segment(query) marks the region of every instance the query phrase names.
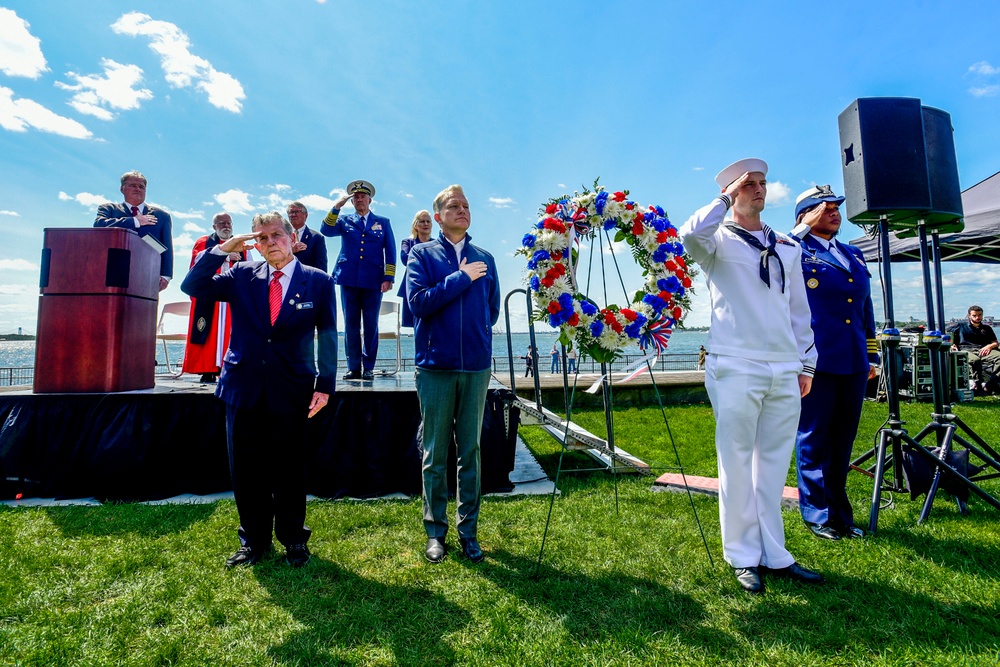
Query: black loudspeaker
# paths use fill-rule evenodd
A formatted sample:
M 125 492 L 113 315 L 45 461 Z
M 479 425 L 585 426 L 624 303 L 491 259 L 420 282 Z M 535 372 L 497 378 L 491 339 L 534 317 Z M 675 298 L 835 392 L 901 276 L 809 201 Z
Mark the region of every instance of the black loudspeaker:
M 888 216 L 890 224 L 916 219 L 920 212 L 930 210 L 931 202 L 923 125 L 923 112 L 919 98 L 859 98 L 850 104 L 838 117 L 846 202 L 846 217 L 858 224 L 878 222 L 882 215 Z
M 925 218 L 928 224 L 937 225 L 951 222 L 964 216 L 954 140 L 954 132 L 949 114 L 941 110 L 929 107 L 922 107 L 924 128 L 925 148 L 927 156 L 929 185 L 931 196 L 931 209 Z
M 965 226 L 960 221 L 963 213 L 953 130 L 949 113 L 921 105 L 919 100 L 910 98 L 860 98 L 851 104 L 839 117 L 847 218 L 859 224 L 875 224 L 884 214 L 888 219 L 890 227 L 912 233 L 920 220 L 940 231 L 959 231 Z

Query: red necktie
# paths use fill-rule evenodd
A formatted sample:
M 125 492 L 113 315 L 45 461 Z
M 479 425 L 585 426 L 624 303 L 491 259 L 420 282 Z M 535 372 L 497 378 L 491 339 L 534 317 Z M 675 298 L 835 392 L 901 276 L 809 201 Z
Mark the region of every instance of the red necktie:
M 282 290 L 279 278 L 284 274 L 279 270 L 275 270 L 272 275 L 272 279 L 269 285 L 269 298 L 271 323 L 273 326 L 277 319 L 281 308 L 282 294 Z
M 132 217 L 138 217 L 139 213 L 139 211 L 137 207 L 132 205 L 131 210 Z

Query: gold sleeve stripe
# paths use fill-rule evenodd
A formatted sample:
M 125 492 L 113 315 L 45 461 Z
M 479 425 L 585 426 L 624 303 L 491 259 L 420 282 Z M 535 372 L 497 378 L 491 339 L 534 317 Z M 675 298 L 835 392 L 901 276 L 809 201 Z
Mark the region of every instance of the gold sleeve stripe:
M 323 221 L 323 224 L 334 226 L 338 223 L 339 214 L 334 212 L 331 210 L 326 216 Z
M 385 275 L 394 277 L 396 274 L 396 264 L 387 264 L 385 267 Z

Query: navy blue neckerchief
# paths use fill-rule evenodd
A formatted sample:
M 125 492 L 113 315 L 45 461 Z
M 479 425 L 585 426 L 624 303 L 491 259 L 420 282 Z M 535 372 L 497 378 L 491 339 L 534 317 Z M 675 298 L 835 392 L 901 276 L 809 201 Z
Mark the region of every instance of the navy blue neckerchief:
M 773 256 L 777 261 L 780 270 L 781 290 L 784 294 L 785 284 L 785 270 L 781 259 L 775 250 L 777 240 L 775 232 L 766 225 L 762 225 L 762 230 L 767 241 L 767 245 L 762 244 L 753 234 L 731 221 L 726 221 L 725 226 L 751 247 L 760 251 L 759 274 L 762 281 L 769 289 L 771 285 L 770 278 L 769 257 Z

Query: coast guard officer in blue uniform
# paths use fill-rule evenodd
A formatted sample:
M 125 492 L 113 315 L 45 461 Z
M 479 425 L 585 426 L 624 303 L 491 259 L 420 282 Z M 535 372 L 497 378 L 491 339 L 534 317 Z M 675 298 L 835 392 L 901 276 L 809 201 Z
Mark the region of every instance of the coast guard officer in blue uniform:
M 342 237 L 341 250 L 332 274 L 335 283 L 341 286 L 341 299 L 344 316 L 345 345 L 348 368 L 344 380 L 372 380 L 378 345 L 378 320 L 382 295 L 391 288 L 395 275 L 396 249 L 389 219 L 370 212 L 370 204 L 376 188 L 368 181 L 355 180 L 348 185 L 346 194 L 337 201 L 321 226 L 323 237 Z M 356 213 L 341 216 L 341 209 L 350 198 Z
M 868 378 L 873 377 L 878 359 L 872 300 L 870 294 L 870 274 L 860 249 L 835 240 L 841 224 L 840 206 L 845 198 L 836 196 L 828 185 L 813 187 L 798 196 L 795 211 L 797 225 L 791 235 L 803 246 L 802 267 L 811 313 L 811 321 L 818 358 L 811 392 L 803 398 L 796 443 L 797 472 L 801 515 L 816 537 L 835 540 L 845 537 L 861 537 L 865 532 L 854 525 L 852 508 L 846 492 L 846 480 Z

